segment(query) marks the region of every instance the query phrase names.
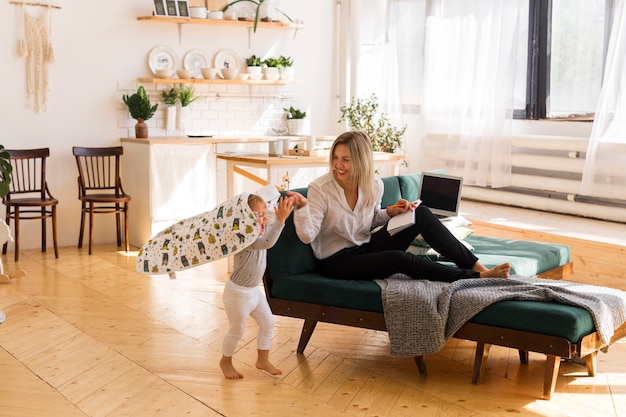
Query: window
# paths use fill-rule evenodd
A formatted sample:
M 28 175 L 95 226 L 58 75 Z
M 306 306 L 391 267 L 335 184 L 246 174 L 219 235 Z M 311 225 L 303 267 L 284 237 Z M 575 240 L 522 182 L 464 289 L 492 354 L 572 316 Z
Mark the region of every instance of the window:
M 522 27 L 519 37 L 520 41 L 527 39 L 526 57 L 520 57 L 516 78 L 516 103 L 524 103 L 524 106 L 516 106 L 516 117 L 532 119 L 555 118 L 569 118 L 593 115 L 600 92 L 613 4 L 613 0 L 528 0 L 527 29 Z

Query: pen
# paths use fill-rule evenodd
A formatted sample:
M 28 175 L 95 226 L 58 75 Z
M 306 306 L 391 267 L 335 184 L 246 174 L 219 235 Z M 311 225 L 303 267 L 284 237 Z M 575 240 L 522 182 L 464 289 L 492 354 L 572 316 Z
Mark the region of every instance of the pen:
M 400 203 L 396 203 L 396 204 L 389 206 L 386 207 L 393 208 L 401 208 L 405 207 L 405 204 Z M 421 202 L 421 200 L 419 199 L 414 202 L 409 204 L 415 204 L 417 203 L 418 207 Z

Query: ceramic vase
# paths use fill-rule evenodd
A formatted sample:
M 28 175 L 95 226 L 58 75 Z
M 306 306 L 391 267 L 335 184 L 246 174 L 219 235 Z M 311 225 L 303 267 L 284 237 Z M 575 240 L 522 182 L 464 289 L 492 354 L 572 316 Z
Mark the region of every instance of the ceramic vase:
M 177 129 L 184 132 L 185 129 L 188 122 L 190 111 L 189 106 L 184 106 L 186 107 L 180 107 L 179 111 L 177 113 Z
M 166 121 L 165 125 L 167 131 L 171 131 L 175 129 L 176 125 L 176 114 L 177 114 L 175 106 L 167 106 L 166 109 Z
M 135 127 L 135 132 L 136 138 L 148 138 L 148 127 L 143 118 L 138 118 Z

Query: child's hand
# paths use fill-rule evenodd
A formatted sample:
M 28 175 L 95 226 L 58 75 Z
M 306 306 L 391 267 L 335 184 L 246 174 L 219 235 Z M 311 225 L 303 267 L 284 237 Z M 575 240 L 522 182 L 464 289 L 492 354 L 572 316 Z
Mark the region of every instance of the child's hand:
M 283 223 L 294 209 L 293 201 L 289 198 L 281 196 L 278 201 L 278 205 L 275 211 L 276 216 L 277 220 Z

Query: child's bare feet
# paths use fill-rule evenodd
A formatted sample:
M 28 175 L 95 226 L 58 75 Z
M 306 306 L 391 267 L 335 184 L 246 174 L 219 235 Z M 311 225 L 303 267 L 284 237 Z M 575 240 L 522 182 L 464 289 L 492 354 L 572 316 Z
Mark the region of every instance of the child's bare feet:
M 504 263 L 498 265 L 491 269 L 484 271 L 480 271 L 480 278 L 508 278 L 510 273 L 510 263 Z
M 243 374 L 239 373 L 234 367 L 232 363 L 232 358 L 230 357 L 222 356 L 222 358 L 220 361 L 220 367 L 222 371 L 227 379 L 239 379 L 243 378 Z
M 256 364 L 256 368 L 263 370 L 273 375 L 281 375 L 282 371 L 278 369 L 271 364 L 269 360 L 269 350 L 258 350 L 258 356 Z

